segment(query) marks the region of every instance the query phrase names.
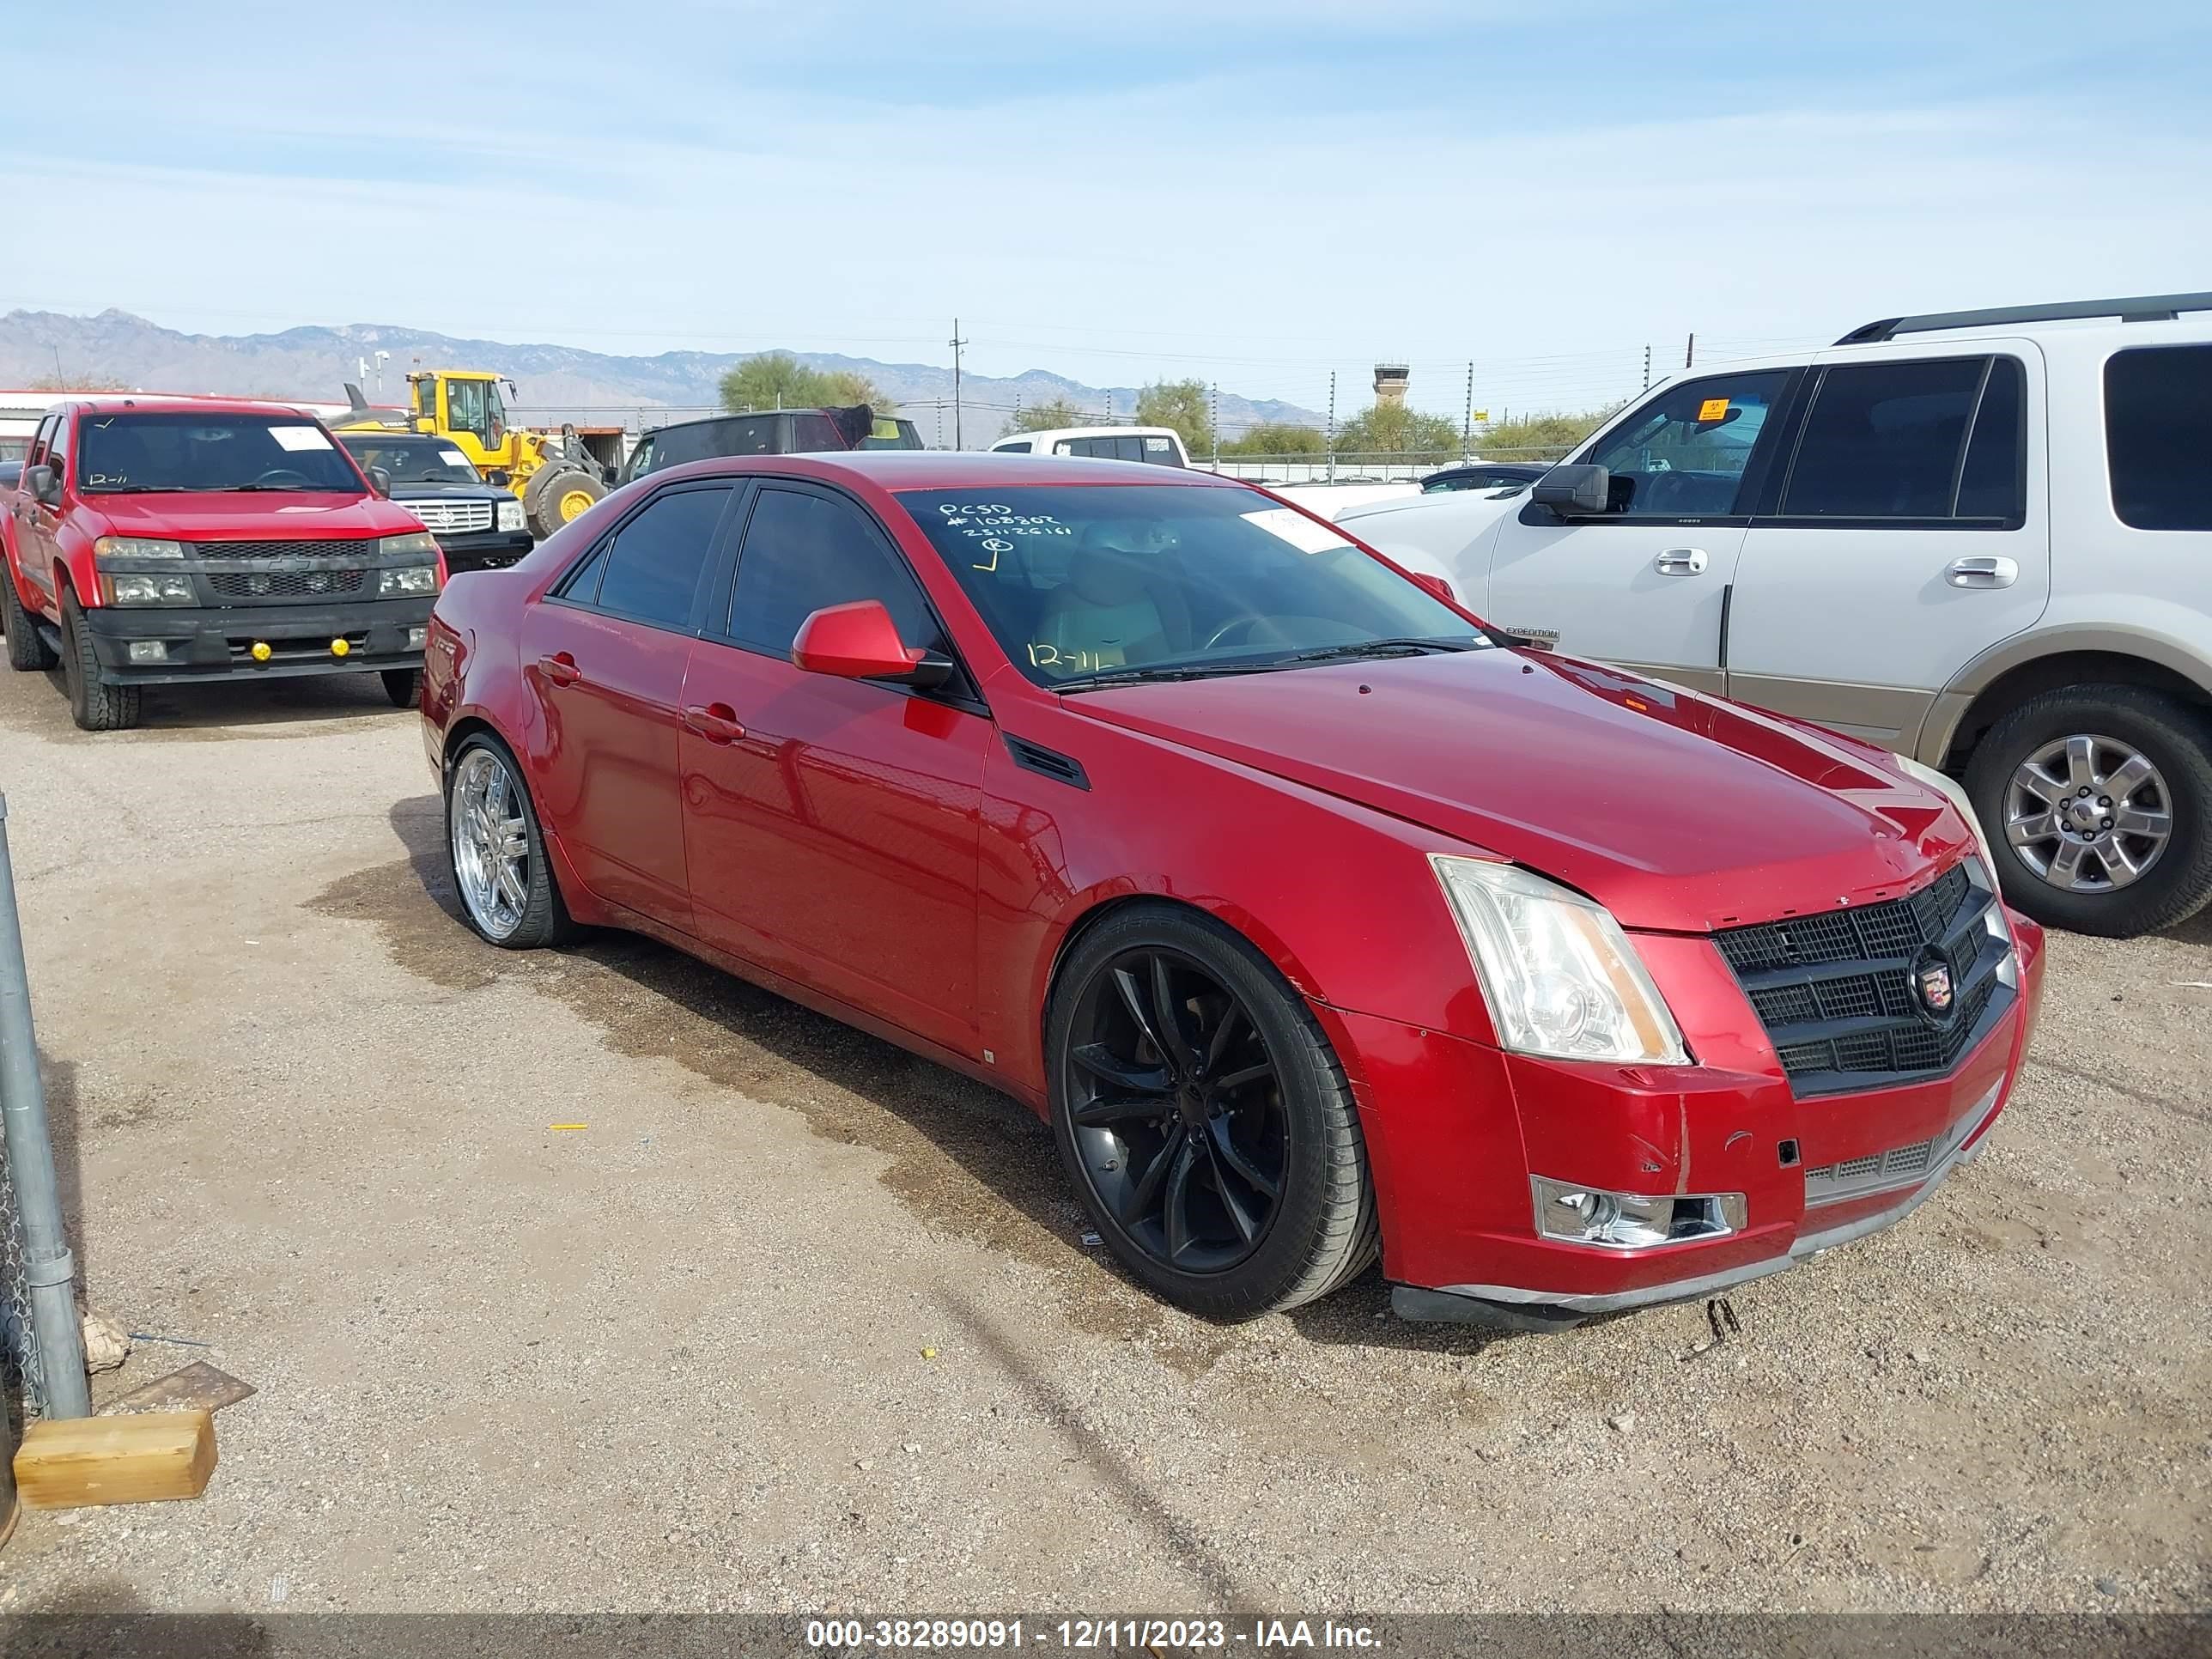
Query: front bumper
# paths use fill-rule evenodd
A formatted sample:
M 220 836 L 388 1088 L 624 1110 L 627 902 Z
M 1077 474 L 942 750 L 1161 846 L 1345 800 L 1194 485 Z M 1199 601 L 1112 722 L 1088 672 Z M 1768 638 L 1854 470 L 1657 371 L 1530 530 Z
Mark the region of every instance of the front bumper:
M 449 573 L 508 568 L 528 554 L 536 544 L 527 529 L 511 532 L 491 531 L 449 533 L 432 532 L 444 555 Z
M 410 629 L 426 626 L 435 596 L 428 594 L 315 606 L 270 605 L 224 608 L 99 606 L 82 613 L 104 684 L 167 684 L 248 677 L 276 678 L 419 668 L 422 661 L 422 648 L 408 645 Z M 132 641 L 162 641 L 167 650 L 159 663 L 133 663 L 128 651 Z M 251 653 L 257 641 L 270 646 L 270 660 L 258 663 Z M 346 655 L 334 655 L 331 643 L 339 638 L 348 641 Z
M 1531 1059 L 1417 1027 L 1332 1010 L 1358 1062 L 1355 1085 L 1382 1207 L 1386 1268 L 1401 1316 L 1529 1328 L 1571 1325 L 1588 1316 L 1711 1295 L 1896 1223 L 1928 1198 L 1950 1172 L 1975 1156 L 2007 1099 L 2026 1051 L 2040 996 L 2044 947 L 2039 927 L 2014 917 L 2019 993 L 1997 1024 L 1944 1075 L 1864 1092 L 1796 1096 L 1771 1054 L 1692 1038 L 1704 1064 L 1683 1067 L 1613 1066 Z M 1613 1249 L 1542 1237 L 1534 1230 L 1531 1176 L 1632 1194 L 1743 1194 L 1744 1224 L 1727 1234 L 1638 1249 Z M 1638 941 L 1664 984 L 1705 969 L 1726 975 L 1710 944 L 1685 939 L 1672 947 Z M 1737 997 L 1738 1026 L 1758 1024 Z M 1670 947 L 1682 960 L 1657 960 Z

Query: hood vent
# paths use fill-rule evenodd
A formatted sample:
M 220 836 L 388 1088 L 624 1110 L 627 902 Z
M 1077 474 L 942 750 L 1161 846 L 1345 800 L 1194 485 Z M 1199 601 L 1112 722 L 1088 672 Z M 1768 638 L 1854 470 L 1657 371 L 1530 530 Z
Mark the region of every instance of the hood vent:
M 1001 732 L 1008 753 L 1018 766 L 1086 792 L 1090 787 L 1087 774 L 1079 762 L 1067 756 L 1011 733 Z

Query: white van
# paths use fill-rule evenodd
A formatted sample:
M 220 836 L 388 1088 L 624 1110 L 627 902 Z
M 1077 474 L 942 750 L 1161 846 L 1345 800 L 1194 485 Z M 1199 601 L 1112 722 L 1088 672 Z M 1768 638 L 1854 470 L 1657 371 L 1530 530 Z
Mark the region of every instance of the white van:
M 1173 428 L 1154 426 L 1102 426 L 1052 429 L 1010 434 L 992 444 L 990 453 L 1086 457 L 1143 462 L 1187 469 L 1192 464 L 1181 436 Z

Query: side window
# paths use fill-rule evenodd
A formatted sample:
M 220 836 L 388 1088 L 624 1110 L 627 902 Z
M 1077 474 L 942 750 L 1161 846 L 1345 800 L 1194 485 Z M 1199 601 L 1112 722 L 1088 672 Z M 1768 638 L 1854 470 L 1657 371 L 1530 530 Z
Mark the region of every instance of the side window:
M 25 461 L 26 471 L 29 466 L 45 464 L 53 434 L 58 417 L 49 414 L 39 425 Z
M 2026 502 L 2026 392 L 2024 372 L 2018 359 L 2002 356 L 1992 360 L 1990 375 L 1983 388 L 1960 472 L 1954 516 L 1961 519 L 2005 520 L 2016 524 L 2024 520 Z
M 602 543 L 565 576 L 554 590 L 556 596 L 588 605 L 596 605 L 598 590 L 611 544 Z
M 2105 387 L 2107 450 L 2114 512 L 2123 523 L 2137 529 L 2164 531 L 2212 531 L 2212 492 L 2205 483 L 2208 465 L 2212 463 L 2212 343 L 2124 349 L 2105 365 Z
M 839 451 L 846 447 L 835 423 L 824 416 L 811 412 L 793 416 L 792 450 L 798 453 Z
M 752 511 L 738 558 L 728 632 L 738 641 L 780 655 L 787 653 L 800 625 L 817 609 L 867 598 L 883 601 L 907 644 L 939 648 L 939 631 L 915 579 L 871 517 L 842 498 L 771 487 L 763 488 Z
M 72 432 L 70 416 L 64 414 L 57 416 L 49 440 L 48 464 L 53 467 L 58 480 L 67 477 L 72 450 Z
M 1748 509 L 1739 499 L 1747 468 L 1788 377 L 1786 370 L 1768 370 L 1697 380 L 1668 389 L 1605 435 L 1585 459 L 1607 467 L 1611 476 L 1611 514 L 1634 517 L 1721 516 Z
M 1142 440 L 1144 460 L 1158 465 L 1178 466 L 1182 465 L 1172 441 L 1164 437 L 1146 437 Z
M 1990 360 L 1971 358 L 1881 362 L 1826 368 L 1816 390 L 1780 505 L 1783 517 L 1945 520 L 1952 516 L 1968 423 L 1972 416 Z
M 1033 445 L 1028 441 L 1002 442 L 993 447 L 995 453 L 1030 453 Z
M 436 384 L 434 380 L 427 378 L 415 382 L 416 413 L 420 416 L 435 420 L 436 416 Z
M 695 595 L 713 546 L 714 532 L 731 494 L 727 488 L 677 489 L 652 501 L 617 531 L 606 551 L 595 601 L 599 608 L 665 627 L 684 628 L 690 624 Z

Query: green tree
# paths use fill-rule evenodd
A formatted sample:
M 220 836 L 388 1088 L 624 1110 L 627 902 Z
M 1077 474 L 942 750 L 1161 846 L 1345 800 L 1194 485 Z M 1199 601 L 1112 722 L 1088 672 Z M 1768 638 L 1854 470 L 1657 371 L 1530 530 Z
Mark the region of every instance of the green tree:
M 1208 391 L 1206 384 L 1194 379 L 1177 381 L 1156 381 L 1139 391 L 1134 423 L 1171 428 L 1180 434 L 1187 449 L 1195 456 L 1209 453 L 1213 444 Z
M 1297 457 L 1324 455 L 1328 447 L 1326 436 L 1321 429 L 1301 424 L 1263 422 L 1252 427 L 1235 440 L 1224 442 L 1221 447 L 1224 454 Z
M 1463 447 L 1460 425 L 1446 417 L 1425 413 L 1397 403 L 1380 402 L 1347 420 L 1339 430 L 1334 447 L 1339 453 L 1389 453 L 1458 454 Z
M 868 404 L 877 415 L 889 415 L 896 406 L 895 400 L 863 374 L 856 370 L 845 369 L 828 372 L 823 377 L 825 395 L 819 401 L 830 405 Z
M 1486 422 L 1479 433 L 1477 448 L 1491 459 L 1512 459 L 1526 453 L 1540 459 L 1548 459 L 1581 442 L 1622 406 L 1619 404 L 1580 413 L 1549 413 L 1509 421 Z
M 1016 412 L 1008 429 L 1012 433 L 1035 432 L 1080 426 L 1087 423 L 1084 414 L 1066 398 L 1061 397 L 1040 404 L 1025 405 Z
M 868 404 L 878 414 L 889 414 L 894 401 L 865 375 L 855 370 L 820 371 L 806 366 L 791 353 L 777 351 L 750 357 L 724 374 L 718 386 L 724 409 L 732 411 Z

